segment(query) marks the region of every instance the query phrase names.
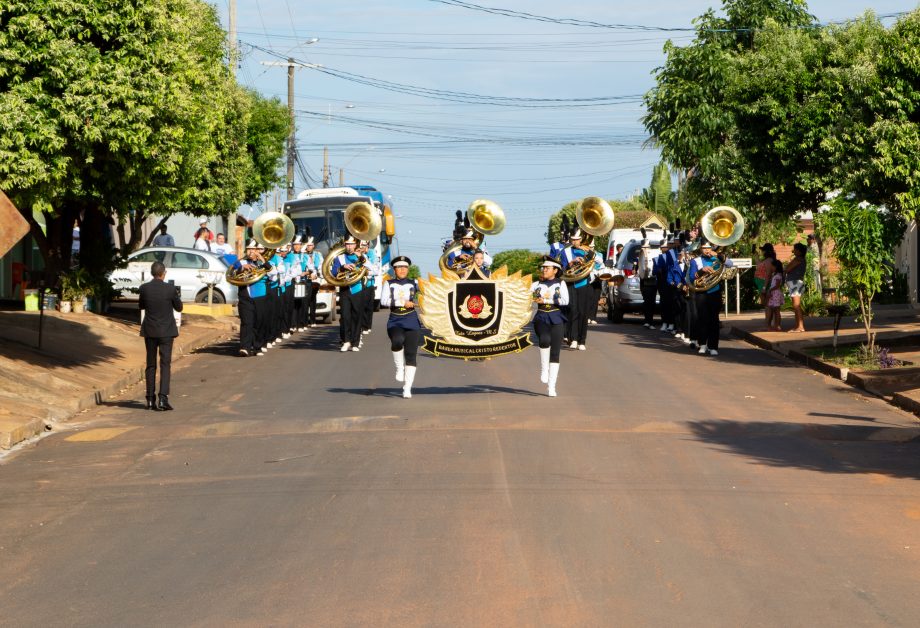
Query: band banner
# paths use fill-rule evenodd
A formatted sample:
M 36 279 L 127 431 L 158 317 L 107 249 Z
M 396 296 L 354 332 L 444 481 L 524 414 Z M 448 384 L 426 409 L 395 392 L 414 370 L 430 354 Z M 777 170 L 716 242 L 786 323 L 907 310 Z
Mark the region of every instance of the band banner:
M 522 351 L 532 345 L 529 334 L 523 334 L 499 343 L 489 344 L 462 344 L 450 343 L 426 335 L 422 349 L 438 357 L 449 357 L 463 359 L 484 358 L 505 355 Z

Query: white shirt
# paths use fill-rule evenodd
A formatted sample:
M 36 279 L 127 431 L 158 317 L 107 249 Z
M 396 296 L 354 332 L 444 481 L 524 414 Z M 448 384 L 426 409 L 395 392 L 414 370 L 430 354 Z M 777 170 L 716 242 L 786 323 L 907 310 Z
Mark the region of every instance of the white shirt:
M 222 244 L 217 244 L 213 245 L 211 251 L 218 255 L 225 255 L 234 253 L 234 249 L 230 244 L 226 242 Z
M 204 251 L 209 251 L 211 250 L 209 242 L 204 238 L 197 238 L 194 243 L 194 249 Z

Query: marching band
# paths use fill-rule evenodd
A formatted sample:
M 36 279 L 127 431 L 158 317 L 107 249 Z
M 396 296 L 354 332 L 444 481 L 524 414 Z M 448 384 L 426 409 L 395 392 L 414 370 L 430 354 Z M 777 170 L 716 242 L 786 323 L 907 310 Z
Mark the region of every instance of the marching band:
M 402 255 L 391 260 L 392 276 L 383 274 L 383 266 L 368 243 L 380 234 L 381 226 L 374 207 L 359 201 L 346 210 L 347 235 L 323 257 L 316 249 L 314 238 L 309 233 L 293 235 L 293 223 L 283 214 L 261 216 L 258 231 L 246 246 L 246 254 L 227 271 L 227 280 L 239 287 L 240 356 L 264 355 L 274 345 L 316 324 L 316 296 L 322 282 L 338 288 L 340 352 L 359 352 L 363 336 L 371 332 L 377 282 L 382 282 L 380 305 L 389 310 L 386 328 L 397 381 L 403 384 L 402 397 L 411 399 L 424 328 L 419 313 L 419 284 L 408 276 L 412 260 Z M 661 330 L 710 357 L 718 355 L 722 281 L 732 264 L 724 249 L 738 240 L 745 224 L 733 208 L 721 207 L 706 213 L 698 227 L 687 232 L 672 224 L 659 244 L 660 254 L 653 258 L 645 230 L 635 268 L 643 299 L 644 326 L 651 330 L 656 300 L 660 301 Z M 540 353 L 540 377 L 549 397 L 556 397 L 562 345 L 585 352 L 589 320 L 594 318 L 599 303 L 593 284 L 614 279 L 594 246 L 594 237 L 611 232 L 614 214 L 605 200 L 588 196 L 576 208 L 576 225 L 570 226 L 567 216 L 562 219 L 561 237 L 542 259 L 537 280 L 531 284 L 533 335 Z M 458 211 L 453 240 L 447 243 L 439 264 L 445 276 L 463 282 L 477 270 L 476 280 L 490 277 L 491 260 L 482 248 L 485 235 L 499 233 L 504 225 L 504 212 L 491 201 L 476 200 L 463 220 Z

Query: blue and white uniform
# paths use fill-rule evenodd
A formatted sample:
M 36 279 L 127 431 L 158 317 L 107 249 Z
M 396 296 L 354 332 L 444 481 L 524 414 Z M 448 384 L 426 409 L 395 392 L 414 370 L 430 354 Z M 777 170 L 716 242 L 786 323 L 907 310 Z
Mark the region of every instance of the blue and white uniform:
M 585 348 L 588 325 L 587 321 L 595 315 L 598 301 L 594 299 L 594 291 L 590 284 L 590 274 L 583 279 L 571 283 L 570 306 L 566 337 L 569 339 L 572 348 Z M 567 269 L 578 260 L 586 257 L 587 251 L 571 246 L 564 249 L 562 257 L 562 268 Z M 592 268 L 592 272 L 599 272 L 603 267 L 600 256 L 595 254 Z
M 717 352 L 719 345 L 719 314 L 722 308 L 722 283 L 718 283 L 706 292 L 696 293 L 695 297 L 697 322 L 694 337 L 700 346 L 700 353 Z M 710 268 L 716 271 L 722 263 L 726 268 L 733 266 L 731 259 L 726 259 L 721 263 L 716 255 L 702 255 L 691 262 L 689 280 L 692 283 L 703 268 Z
M 556 280 L 533 282 L 531 289 L 535 299 L 539 297 L 543 299 L 543 303 L 538 305 L 533 321 L 535 323 L 539 321 L 551 325 L 560 325 L 565 323 L 567 319 L 561 308 L 569 304 L 569 295 L 566 283 L 557 279 Z
M 548 396 L 556 397 L 555 387 L 558 376 L 561 347 L 567 321 L 567 317 L 563 309 L 569 302 L 570 297 L 567 284 L 559 278 L 562 271 L 561 265 L 553 256 L 545 256 L 541 268 L 541 276 L 545 275 L 547 269 L 554 269 L 555 277 L 551 279 L 544 279 L 532 283 L 531 290 L 537 309 L 533 318 L 533 326 L 541 358 L 541 382 L 548 385 Z
M 418 290 L 418 285 L 415 280 L 407 278 L 402 279 L 394 278 L 386 281 L 382 286 L 381 306 L 391 309 L 387 324 L 387 333 L 390 339 L 392 356 L 396 369 L 395 380 L 403 383 L 403 398 L 411 398 L 411 390 L 417 367 L 417 356 L 421 335 L 421 323 L 416 309 Z M 401 268 L 408 268 L 412 263 L 406 256 L 398 256 L 391 261 L 394 272 Z
M 348 286 L 339 287 L 339 300 L 341 313 L 340 326 L 340 337 L 343 351 L 351 350 L 358 351 L 361 339 L 361 326 L 364 308 L 364 299 L 362 293 L 364 288 L 362 281 L 358 281 Z M 342 253 L 333 260 L 330 271 L 333 276 L 337 276 L 340 271 L 347 265 L 358 265 L 360 258 L 357 253 Z

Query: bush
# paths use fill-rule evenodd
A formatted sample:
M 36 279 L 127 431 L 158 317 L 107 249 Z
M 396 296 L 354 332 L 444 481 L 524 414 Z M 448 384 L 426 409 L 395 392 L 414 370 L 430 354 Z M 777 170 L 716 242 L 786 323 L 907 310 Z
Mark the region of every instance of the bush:
M 542 261 L 542 254 L 524 249 L 513 249 L 497 253 L 493 258 L 491 269 L 495 271 L 503 266 L 507 266 L 509 274 L 519 271 L 524 275 L 529 274 L 537 278 L 539 267 Z

